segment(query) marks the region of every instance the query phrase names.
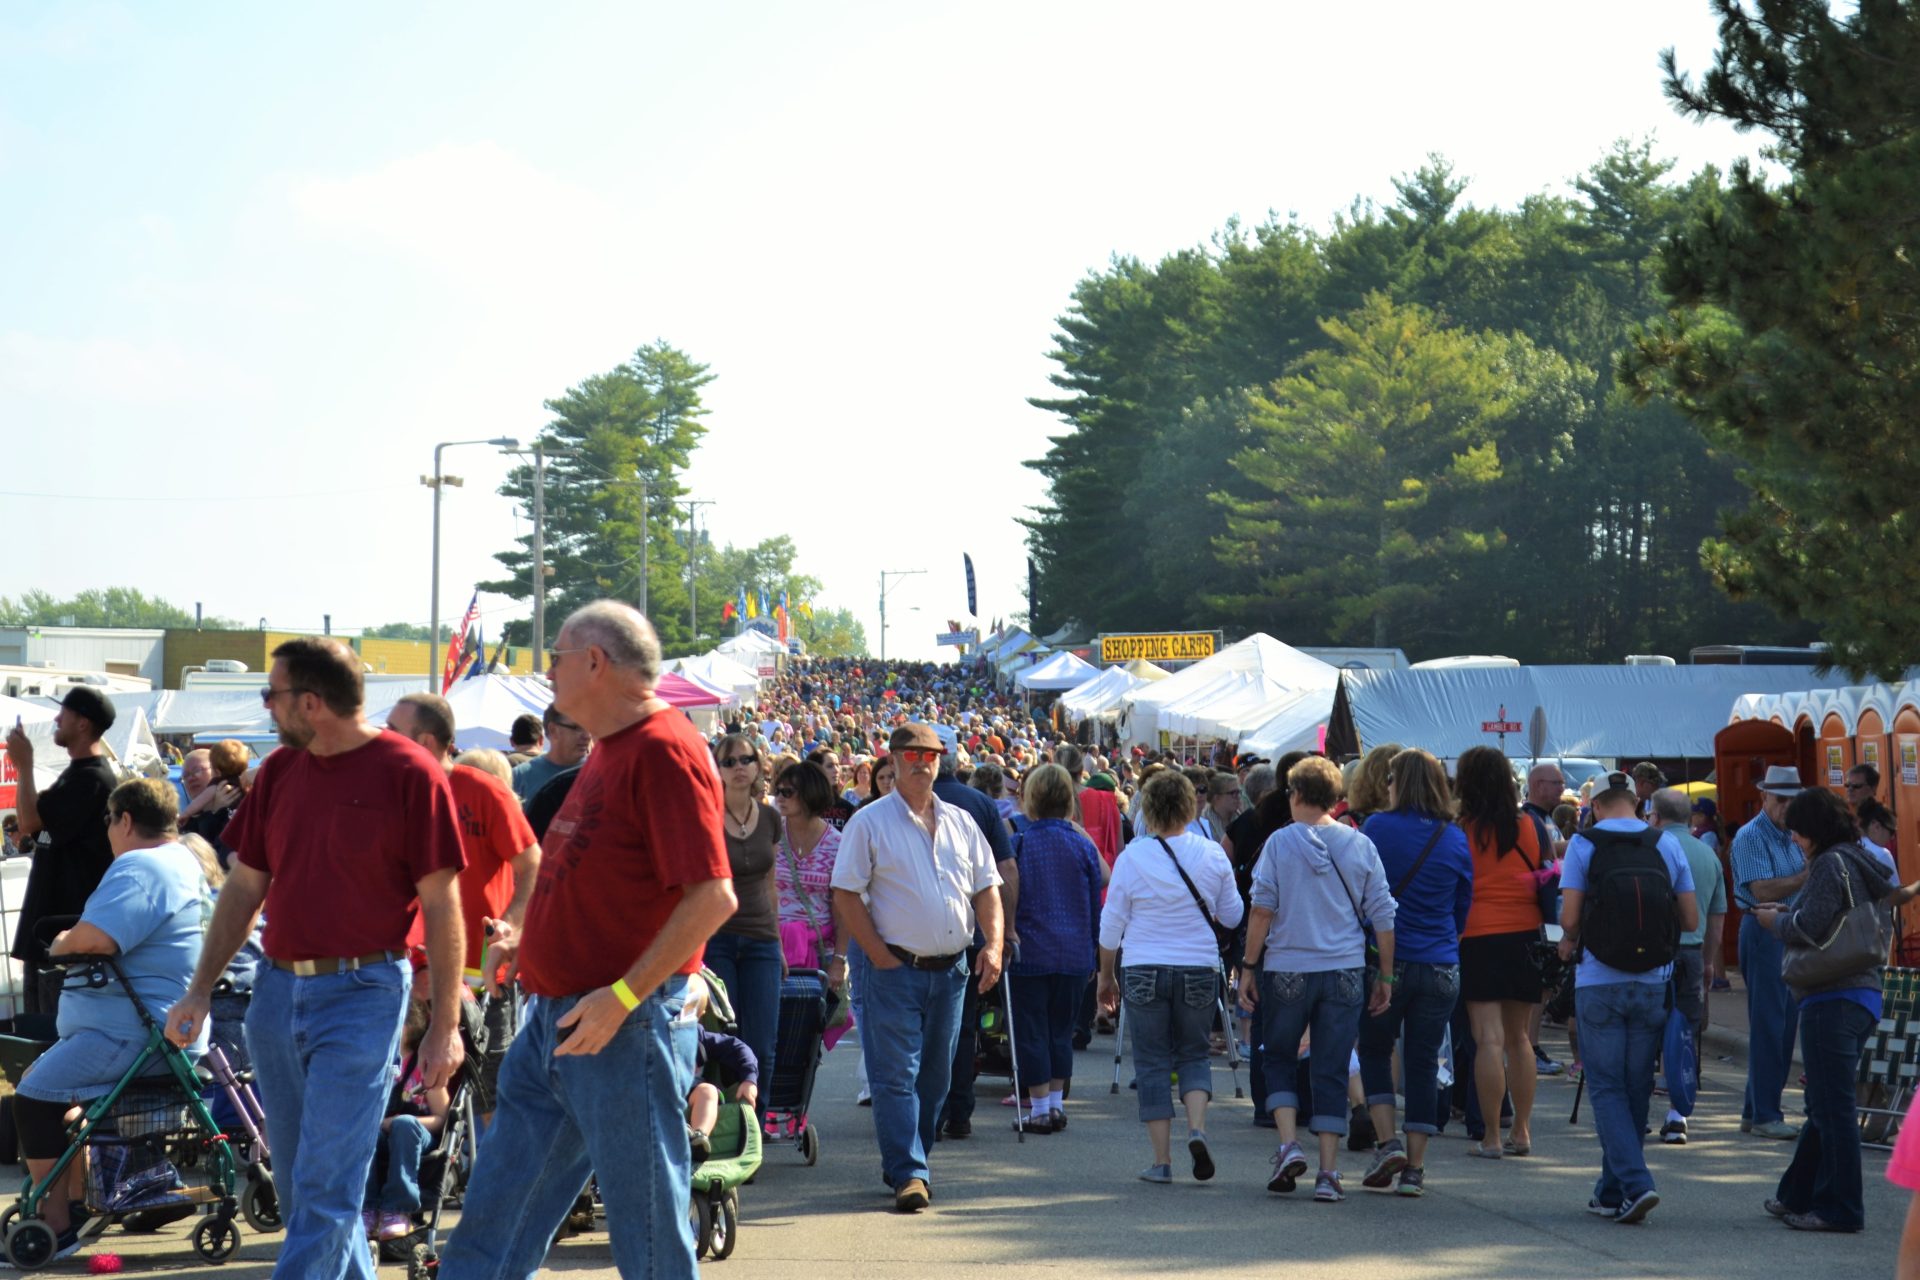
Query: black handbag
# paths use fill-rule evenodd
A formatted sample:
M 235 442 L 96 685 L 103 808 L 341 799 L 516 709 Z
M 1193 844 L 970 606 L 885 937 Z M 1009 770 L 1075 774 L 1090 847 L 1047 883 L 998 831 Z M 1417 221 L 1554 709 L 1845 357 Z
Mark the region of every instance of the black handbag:
M 1238 929 L 1222 926 L 1216 919 L 1165 838 L 1155 836 L 1156 840 L 1167 853 L 1180 877 L 1215 937 L 1218 952 L 1232 968 L 1235 958 L 1232 954 L 1239 938 Z

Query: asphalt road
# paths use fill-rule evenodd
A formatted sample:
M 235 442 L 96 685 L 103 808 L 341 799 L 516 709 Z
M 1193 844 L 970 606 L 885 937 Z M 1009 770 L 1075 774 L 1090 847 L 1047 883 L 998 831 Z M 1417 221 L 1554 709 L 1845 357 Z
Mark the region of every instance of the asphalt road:
M 1793 1233 L 1760 1211 L 1792 1147 L 1737 1133 L 1741 1066 L 1710 1061 L 1691 1145 L 1647 1149 L 1664 1201 L 1643 1226 L 1624 1227 L 1584 1213 L 1599 1157 L 1585 1106 L 1578 1127 L 1566 1123 L 1575 1088 L 1563 1080 L 1542 1080 L 1533 1156 L 1496 1162 L 1472 1159 L 1457 1126 L 1429 1149 L 1426 1197 L 1411 1201 L 1358 1188 L 1363 1156 L 1342 1152 L 1350 1198 L 1337 1206 L 1312 1203 L 1309 1183 L 1290 1198 L 1264 1191 L 1273 1134 L 1251 1127 L 1251 1101 L 1235 1100 L 1223 1065 L 1216 1073 L 1217 1104 L 1208 1127 L 1219 1171 L 1212 1183 L 1196 1184 L 1178 1161 L 1174 1186 L 1153 1186 L 1134 1179 L 1149 1156 L 1130 1091 L 1111 1096 L 1112 1041 L 1103 1037 L 1084 1055 L 1068 1133 L 1015 1142 L 1000 1080 L 984 1081 L 972 1139 L 940 1144 L 933 1159 L 936 1199 L 931 1210 L 911 1217 L 894 1214 L 879 1175 L 869 1110 L 855 1107 L 854 1045 L 845 1043 L 822 1068 L 813 1112 L 824 1144 L 819 1166 L 807 1169 L 792 1146 L 770 1148 L 758 1181 L 742 1190 L 742 1226 L 733 1258 L 704 1265 L 707 1275 L 735 1280 L 860 1280 L 909 1274 L 1103 1277 L 1180 1274 L 1438 1278 L 1765 1277 L 1890 1275 L 1907 1195 L 1884 1181 L 1885 1152 L 1866 1153 L 1868 1230 L 1855 1236 Z M 239 1256 L 222 1268 L 197 1264 L 177 1227 L 138 1244 L 113 1232 L 97 1248 L 121 1252 L 127 1274 L 215 1275 L 240 1280 L 269 1275 L 275 1241 L 248 1233 Z M 603 1232 L 561 1242 L 549 1259 L 548 1274 L 616 1276 Z M 84 1253 L 53 1273 L 85 1274 Z M 1549 1048 L 1559 1057 L 1565 1043 L 1549 1031 Z

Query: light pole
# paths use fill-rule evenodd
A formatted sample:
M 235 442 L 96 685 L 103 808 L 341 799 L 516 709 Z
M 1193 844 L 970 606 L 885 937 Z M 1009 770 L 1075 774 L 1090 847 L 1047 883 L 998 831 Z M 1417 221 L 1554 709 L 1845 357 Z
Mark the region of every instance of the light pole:
M 715 504 L 715 500 L 685 500 L 688 511 L 688 575 L 690 618 L 690 642 L 697 646 L 699 638 L 697 615 L 698 508 Z
M 519 442 L 511 437 L 442 442 L 435 445 L 433 476 L 421 476 L 421 483 L 433 490 L 432 558 L 431 571 L 430 638 L 432 689 L 436 692 L 442 682 L 443 657 L 438 642 L 438 626 L 439 620 L 441 500 L 444 486 L 462 487 L 461 478 L 443 475 L 442 462 L 443 451 L 450 447 L 485 444 L 504 449 L 516 448 Z
M 892 588 L 898 585 L 897 581 L 890 583 L 889 579 L 897 579 L 926 573 L 924 569 L 898 571 L 881 571 L 879 577 L 880 582 L 879 601 L 880 629 L 880 660 L 884 663 L 886 656 L 887 606 L 887 597 Z

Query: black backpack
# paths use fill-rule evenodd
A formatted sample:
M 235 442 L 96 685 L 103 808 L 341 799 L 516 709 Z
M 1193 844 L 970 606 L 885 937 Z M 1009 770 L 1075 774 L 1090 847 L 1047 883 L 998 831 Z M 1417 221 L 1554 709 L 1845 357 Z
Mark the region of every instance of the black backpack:
M 1612 968 L 1632 973 L 1645 973 L 1672 962 L 1677 952 L 1680 932 L 1677 896 L 1665 859 L 1658 850 L 1660 831 L 1650 827 L 1638 832 L 1613 832 L 1596 827 L 1583 833 L 1592 844 L 1581 916 L 1581 943 L 1585 951 Z

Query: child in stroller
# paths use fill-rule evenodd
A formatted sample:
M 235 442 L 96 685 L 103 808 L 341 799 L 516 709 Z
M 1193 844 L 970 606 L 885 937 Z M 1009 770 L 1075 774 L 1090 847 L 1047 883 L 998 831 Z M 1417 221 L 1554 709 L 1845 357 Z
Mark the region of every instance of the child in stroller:
M 369 1235 L 383 1241 L 397 1240 L 414 1232 L 413 1215 L 422 1208 L 421 1181 L 422 1159 L 446 1125 L 451 1107 L 451 1092 L 446 1088 L 422 1089 L 417 1060 L 418 1048 L 429 1024 L 429 1005 L 425 1000 L 411 1000 L 402 1034 L 402 1056 L 381 1128 L 381 1135 L 369 1176 L 363 1216 Z
M 752 1108 L 758 1101 L 758 1062 L 750 1047 L 735 1036 L 701 1026 L 698 1032 L 696 1074 L 700 1077 L 688 1097 L 688 1136 L 695 1163 L 705 1161 L 711 1153 L 711 1137 L 720 1113 L 724 1085 L 733 1101 Z

